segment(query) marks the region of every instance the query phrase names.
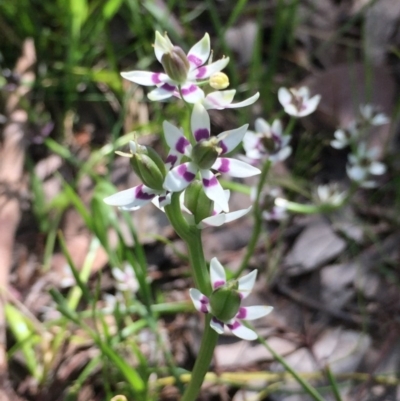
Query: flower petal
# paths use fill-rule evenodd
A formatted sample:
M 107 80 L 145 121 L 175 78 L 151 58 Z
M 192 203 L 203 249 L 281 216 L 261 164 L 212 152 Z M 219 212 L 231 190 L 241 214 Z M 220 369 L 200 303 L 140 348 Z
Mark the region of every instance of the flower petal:
M 238 128 L 220 133 L 217 137 L 219 139 L 219 144 L 222 149 L 222 154 L 228 153 L 236 148 L 240 143 L 243 139 L 245 135 L 248 128 L 248 123 Z
M 230 158 L 218 158 L 213 165 L 212 169 L 219 171 L 221 173 L 226 173 L 233 177 L 240 177 L 240 178 L 253 176 L 262 173 L 259 169 L 249 164 L 239 160 Z
M 228 212 L 229 210 L 229 206 L 224 194 L 224 190 L 215 176 L 210 170 L 201 170 L 200 173 L 202 177 L 202 182 L 204 191 L 207 197 L 212 200 L 216 203 L 219 204 L 223 211 Z
M 225 213 L 221 213 L 204 219 L 199 223 L 197 224 L 197 228 L 202 229 L 203 229 L 210 226 L 214 227 L 218 227 L 222 225 L 226 222 L 226 215 Z
M 260 136 L 254 132 L 249 130 L 245 133 L 245 134 L 243 138 L 243 147 L 246 153 L 249 152 L 254 151 L 259 145 L 260 147 Z
M 162 35 L 157 31 L 156 30 L 155 38 L 154 49 L 157 60 L 161 63 L 162 59 L 162 57 L 165 53 L 169 53 L 173 49 L 173 45 L 167 35 Z
M 280 151 L 273 155 L 270 155 L 269 158 L 272 162 L 275 162 L 282 161 L 288 158 L 292 152 L 292 148 L 289 146 L 283 147 Z
M 349 164 L 346 168 L 349 178 L 357 182 L 361 182 L 365 180 L 367 178 L 368 172 L 365 168 L 358 165 L 349 166 Z
M 219 334 L 223 334 L 224 332 L 224 324 L 220 321 L 214 317 L 213 317 L 210 322 L 210 327 L 214 330 Z
M 246 327 L 238 321 L 236 320 L 235 319 L 234 323 L 230 324 L 227 325 L 230 330 L 231 330 L 233 334 L 242 339 L 247 340 L 254 340 L 258 338 L 258 335 L 252 330 Z
M 161 86 L 153 90 L 147 95 L 150 100 L 155 101 L 164 100 L 169 98 L 174 95 L 175 89 L 176 91 L 176 86 L 172 85 L 168 83 L 166 83 Z
M 164 188 L 169 191 L 174 192 L 180 192 L 190 184 L 194 179 L 198 170 L 194 163 L 188 162 L 173 168 L 167 175 L 164 182 Z
M 131 71 L 129 72 L 122 72 L 121 75 L 124 78 L 132 82 L 145 86 L 152 86 L 162 84 L 170 81 L 168 75 L 161 73 L 156 73 L 145 71 Z
M 267 315 L 273 310 L 273 306 L 251 306 L 249 307 L 240 307 L 239 311 L 236 316 L 237 319 L 249 320 L 253 320 L 258 319 Z
M 213 216 L 214 216 L 221 213 L 222 211 L 222 209 L 219 204 L 214 204 Z M 230 191 L 228 190 L 224 190 L 225 197 L 227 202 L 229 202 L 230 196 Z
M 194 45 L 188 52 L 187 58 L 193 69 L 202 65 L 205 64 L 209 57 L 210 51 L 210 38 L 207 32 L 201 40 Z
M 286 105 L 291 103 L 292 99 L 292 95 L 288 89 L 283 87 L 280 87 L 278 91 L 278 99 L 282 106 L 285 107 Z
M 254 124 L 256 132 L 264 134 L 270 134 L 271 132 L 271 128 L 270 124 L 264 119 L 262 118 L 258 118 L 255 120 L 255 124 Z
M 240 218 L 247 214 L 252 208 L 252 206 L 251 206 L 246 209 L 236 210 L 238 211 L 230 212 L 225 214 L 225 223 L 228 223 Z
M 245 107 L 254 103 L 257 101 L 260 95 L 258 91 L 257 93 L 250 97 L 240 102 L 234 103 L 229 104 L 226 108 L 238 108 Z
M 253 270 L 252 272 L 242 277 L 238 280 L 238 290 L 240 293 L 243 299 L 247 297 L 253 289 L 257 275 L 257 270 Z
M 271 131 L 273 136 L 274 135 L 280 137 L 283 135 L 283 130 L 281 121 L 279 119 L 275 119 L 272 124 Z M 290 135 L 284 135 L 284 137 L 289 137 L 288 143 L 290 140 Z
M 217 72 L 219 72 L 226 67 L 226 66 L 229 62 L 229 57 L 227 57 L 219 60 L 210 64 L 201 66 L 189 72 L 188 77 L 189 80 L 196 80 L 209 78 L 212 75 Z
M 214 290 L 219 287 L 225 284 L 226 282 L 226 276 L 225 271 L 223 267 L 216 257 L 215 257 L 211 259 L 210 264 L 210 275 L 212 287 Z
M 196 84 L 190 83 L 189 83 L 182 86 L 181 90 L 184 100 L 189 103 L 196 103 L 200 101 L 204 98 L 204 94 L 203 90 L 199 88 Z M 175 92 L 176 97 L 180 97 L 180 93 L 179 92 Z
M 321 99 L 321 95 L 316 95 L 312 97 L 312 98 L 304 100 L 305 106 L 304 110 L 300 111 L 298 114 L 299 117 L 303 117 L 308 115 L 314 112 L 317 108 L 319 104 Z
M 369 168 L 369 172 L 374 175 L 381 175 L 385 173 L 386 171 L 386 165 L 380 162 L 372 162 Z
M 212 109 L 223 110 L 221 109 L 228 108 L 232 101 L 235 95 L 236 91 L 237 90 L 226 90 L 224 91 L 216 91 L 208 94 L 203 100 L 203 104 L 207 110 Z
M 138 186 L 121 191 L 104 199 L 104 202 L 109 205 L 122 207 L 130 209 L 133 208 L 138 208 L 151 201 L 157 194 L 159 192 L 140 184 Z
M 200 103 L 196 103 L 193 108 L 191 116 L 191 130 L 193 134 L 196 141 L 198 142 L 203 139 L 208 139 L 210 136 L 210 119 L 208 114 L 204 106 Z
M 125 281 L 126 277 L 127 279 L 127 274 L 121 269 L 117 267 L 113 267 L 111 270 L 112 275 L 115 280 L 120 281 Z
M 189 289 L 189 294 L 191 298 L 195 308 L 200 312 L 204 313 L 208 313 L 209 311 L 209 299 L 198 290 L 193 288 Z
M 170 204 L 171 202 L 171 198 L 172 194 L 171 193 L 167 193 L 158 196 L 153 199 L 152 202 L 155 206 L 164 212 L 164 207 Z
M 180 153 L 178 154 L 184 155 L 186 150 L 190 146 L 190 142 L 186 139 L 182 131 L 167 121 L 163 121 L 163 127 L 165 139 L 173 154 Z

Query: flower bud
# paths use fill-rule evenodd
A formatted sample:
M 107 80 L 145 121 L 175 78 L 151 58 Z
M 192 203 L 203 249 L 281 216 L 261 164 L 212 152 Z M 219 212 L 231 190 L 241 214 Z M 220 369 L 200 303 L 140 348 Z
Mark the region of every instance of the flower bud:
M 215 317 L 223 322 L 227 322 L 236 316 L 240 308 L 241 300 L 240 294 L 237 290 L 237 282 L 233 282 L 218 288 L 212 293 L 209 299 L 210 301 L 211 312 Z
M 212 74 L 210 78 L 209 79 L 209 85 L 213 88 L 219 90 L 226 89 L 229 85 L 229 79 L 227 75 L 225 73 L 221 72 L 217 72 L 217 73 Z
M 193 147 L 192 154 L 192 158 L 194 162 L 198 165 L 200 169 L 210 169 L 218 157 L 220 152 L 214 138 L 210 140 L 203 140 L 199 142 Z
M 206 218 L 212 216 L 213 206 L 213 202 L 206 195 L 204 191 L 203 186 L 201 182 L 196 180 L 189 185 L 185 191 L 184 199 L 184 203 L 188 210 L 190 210 L 194 217 L 196 225 L 197 224 Z
M 178 46 L 174 46 L 170 52 L 163 54 L 161 62 L 165 71 L 170 78 L 179 83 L 182 83 L 186 81 L 190 65 L 186 55 L 182 49 Z
M 131 160 L 131 164 L 135 172 L 140 178 L 142 180 L 143 184 L 150 188 L 157 190 L 163 190 L 163 184 L 166 174 L 165 166 L 162 160 L 158 154 L 152 148 L 145 146 L 141 146 L 136 148 L 136 152 L 132 156 Z

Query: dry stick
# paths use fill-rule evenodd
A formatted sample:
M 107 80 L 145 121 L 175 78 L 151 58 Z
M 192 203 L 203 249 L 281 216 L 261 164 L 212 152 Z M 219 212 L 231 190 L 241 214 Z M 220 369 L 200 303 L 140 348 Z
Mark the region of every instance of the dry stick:
M 24 129 L 28 118 L 27 113 L 21 106 L 21 102 L 29 92 L 30 86 L 21 84 L 15 91 L 10 94 L 6 102 L 5 111 L 7 122 L 3 131 L 2 142 L 0 150 L 0 401 L 13 401 L 19 399 L 11 388 L 8 377 L 8 369 L 6 347 L 6 326 L 4 309 L 6 300 L 5 293 L 7 289 L 9 273 L 11 267 L 15 233 L 19 223 L 21 214 L 19 197 L 22 187 L 23 170 L 25 155 Z M 34 44 L 32 39 L 26 39 L 23 45 L 22 54 L 18 60 L 14 71 L 20 78 L 22 82 L 33 82 L 35 76 L 31 69 L 36 61 Z

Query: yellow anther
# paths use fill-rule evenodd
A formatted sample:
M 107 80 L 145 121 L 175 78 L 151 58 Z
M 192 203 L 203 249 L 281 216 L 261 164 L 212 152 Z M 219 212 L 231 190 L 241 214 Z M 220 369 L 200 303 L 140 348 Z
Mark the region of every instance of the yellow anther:
M 225 73 L 221 72 L 217 72 L 210 76 L 209 83 L 212 88 L 219 90 L 227 88 L 229 85 L 229 79 L 227 75 Z

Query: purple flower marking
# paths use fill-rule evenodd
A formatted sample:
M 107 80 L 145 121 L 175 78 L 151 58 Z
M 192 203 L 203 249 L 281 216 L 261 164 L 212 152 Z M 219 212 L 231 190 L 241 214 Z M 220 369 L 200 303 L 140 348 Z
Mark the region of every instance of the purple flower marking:
M 136 187 L 135 192 L 135 196 L 137 199 L 146 200 L 150 200 L 154 198 L 155 196 L 155 194 L 145 193 L 147 192 L 142 191 L 143 185 L 143 184 Z
M 276 147 L 281 148 L 282 146 L 282 140 L 281 136 L 274 133 L 272 133 L 272 138 L 275 143 Z
M 224 285 L 225 283 L 225 281 L 221 280 L 216 281 L 213 285 L 213 288 L 216 289 Z
M 191 173 L 192 172 L 187 171 L 186 165 L 183 164 L 179 166 L 178 170 L 178 174 L 182 176 L 187 182 L 191 182 L 195 178 L 195 174 Z
M 195 85 L 191 85 L 187 88 L 185 88 L 181 90 L 181 91 L 183 95 L 187 95 L 196 91 L 197 90 L 197 86 Z
M 219 144 L 222 150 L 221 154 L 223 154 L 227 152 L 228 150 L 227 146 L 225 145 L 223 141 L 220 141 Z
M 204 313 L 208 313 L 208 309 L 207 304 L 208 306 L 209 301 L 207 297 L 203 296 L 200 300 L 201 306 L 201 312 Z
M 196 78 L 201 78 L 205 75 L 207 71 L 206 67 L 202 66 L 204 67 L 199 67 L 197 71 Z
M 200 66 L 202 63 L 201 59 L 192 54 L 187 57 L 189 62 L 193 63 L 196 66 Z
M 237 313 L 236 318 L 241 319 L 245 319 L 247 315 L 247 312 L 245 308 L 244 307 L 240 307 L 238 314 Z
M 166 163 L 170 163 L 172 167 L 173 166 L 174 166 L 177 161 L 178 157 L 175 155 L 171 154 L 167 157 L 166 162 Z
M 151 78 L 153 83 L 157 85 L 157 84 L 161 83 L 161 81 L 159 77 L 161 75 L 158 73 L 153 73 Z
M 181 137 L 176 144 L 175 148 L 179 153 L 183 154 L 186 147 L 187 146 L 189 145 L 189 141 L 184 137 Z
M 208 129 L 204 128 L 199 128 L 201 129 L 197 129 L 194 133 L 194 136 L 197 142 L 198 142 L 203 139 L 207 139 L 210 137 L 210 133 Z
M 210 187 L 218 185 L 218 181 L 214 175 L 210 180 L 203 178 L 202 182 L 205 187 Z
M 218 324 L 222 326 L 224 326 L 224 323 L 218 319 L 214 317 L 213 316 L 212 321 L 213 321 Z
M 219 171 L 222 173 L 226 173 L 230 171 L 230 164 L 229 159 L 224 158 L 220 158 L 221 165 L 220 166 L 218 170 Z
M 173 92 L 176 88 L 174 85 L 171 85 L 167 83 L 165 83 L 160 87 L 163 89 L 167 91 Z
M 227 324 L 227 326 L 228 326 L 230 330 L 234 330 L 241 326 L 241 324 L 237 321 L 236 321 L 232 324 Z

